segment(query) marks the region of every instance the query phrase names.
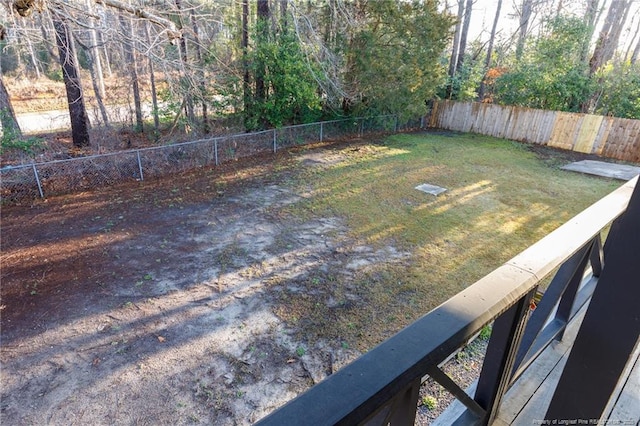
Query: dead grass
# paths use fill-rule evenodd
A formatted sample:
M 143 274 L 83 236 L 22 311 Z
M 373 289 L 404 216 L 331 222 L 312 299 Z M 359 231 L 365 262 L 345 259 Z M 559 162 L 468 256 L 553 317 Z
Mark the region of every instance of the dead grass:
M 562 171 L 557 164 L 544 161 L 522 144 L 475 135 L 436 135 L 424 134 L 392 136 L 380 142 L 364 143 L 342 149 L 342 159 L 326 167 L 309 169 L 300 183 L 312 195 L 295 212 L 300 215 L 338 216 L 345 219 L 354 239 L 375 247 L 392 247 L 409 254 L 405 259 L 369 267 L 349 289 L 338 279 L 327 279 L 316 284 L 331 288 L 337 298 L 345 301 L 335 309 L 315 303 L 309 292 L 290 296 L 287 305 L 300 308 L 289 312 L 293 317 L 307 319 L 302 331 L 309 339 L 318 334 L 355 343 L 361 351 L 368 349 L 474 282 L 533 243 L 618 186 L 619 182 Z M 416 185 L 428 183 L 448 188 L 447 192 L 436 197 L 414 190 Z M 359 302 L 351 302 L 344 293 L 357 295 Z
M 12 105 L 16 114 L 57 110 L 66 110 L 68 106 L 65 88 L 63 81 L 57 81 L 46 78 L 35 79 L 4 76 L 4 82 L 10 95 Z M 106 95 L 105 105 L 118 105 L 129 102 L 133 102 L 129 79 L 114 75 L 110 77 L 105 77 Z M 81 79 L 88 109 L 96 109 L 97 105 L 91 82 L 91 77 L 84 69 L 81 73 Z M 150 90 L 148 82 L 142 80 L 141 85 L 142 95 L 145 101 L 150 101 Z M 159 81 L 159 87 L 166 87 L 165 81 Z

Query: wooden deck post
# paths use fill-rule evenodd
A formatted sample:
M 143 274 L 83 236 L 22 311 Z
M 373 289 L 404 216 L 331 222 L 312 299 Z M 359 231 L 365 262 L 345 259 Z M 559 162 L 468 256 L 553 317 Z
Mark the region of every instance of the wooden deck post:
M 576 421 L 580 424 L 603 424 L 598 423 L 639 340 L 640 326 L 640 185 L 635 188 L 626 211 L 613 225 L 605 246 L 605 263 L 591 301 L 552 399 L 545 417 L 549 422 L 564 420 Z

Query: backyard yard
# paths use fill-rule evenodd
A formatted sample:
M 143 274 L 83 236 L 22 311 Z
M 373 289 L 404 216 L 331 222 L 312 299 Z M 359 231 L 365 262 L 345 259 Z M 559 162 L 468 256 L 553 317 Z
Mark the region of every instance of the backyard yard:
M 429 311 L 619 186 L 620 182 L 559 170 L 560 166 L 584 156 L 482 136 L 444 132 L 427 132 L 345 143 L 313 145 L 226 163 L 223 167 L 12 206 L 2 206 L 1 371 L 0 423 L 17 425 L 28 424 L 251 424 Z M 423 397 L 419 421 L 426 424 L 445 404 L 440 392 Z M 437 197 L 414 189 L 423 182 L 448 189 Z

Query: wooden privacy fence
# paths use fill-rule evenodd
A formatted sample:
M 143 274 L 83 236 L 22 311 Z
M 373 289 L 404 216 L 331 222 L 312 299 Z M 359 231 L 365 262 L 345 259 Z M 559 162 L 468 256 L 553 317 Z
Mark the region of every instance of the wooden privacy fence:
M 429 127 L 475 133 L 524 142 L 538 144 L 632 162 L 640 162 L 640 120 L 627 119 L 586 114 L 541 110 L 521 107 L 471 102 L 459 102 L 442 100 L 434 102 L 429 122 Z

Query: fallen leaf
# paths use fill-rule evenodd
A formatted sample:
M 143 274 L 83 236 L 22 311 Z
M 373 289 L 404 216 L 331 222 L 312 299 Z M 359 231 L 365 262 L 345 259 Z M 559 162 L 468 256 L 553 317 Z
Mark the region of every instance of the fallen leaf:
M 99 365 L 101 361 L 100 358 L 97 357 L 93 360 L 92 365 L 95 366 Z
M 288 364 L 293 363 L 295 363 L 297 360 L 293 358 L 289 359 L 287 361 Z
M 162 343 L 163 342 L 166 340 L 165 338 L 161 336 L 157 336 L 158 341 Z

